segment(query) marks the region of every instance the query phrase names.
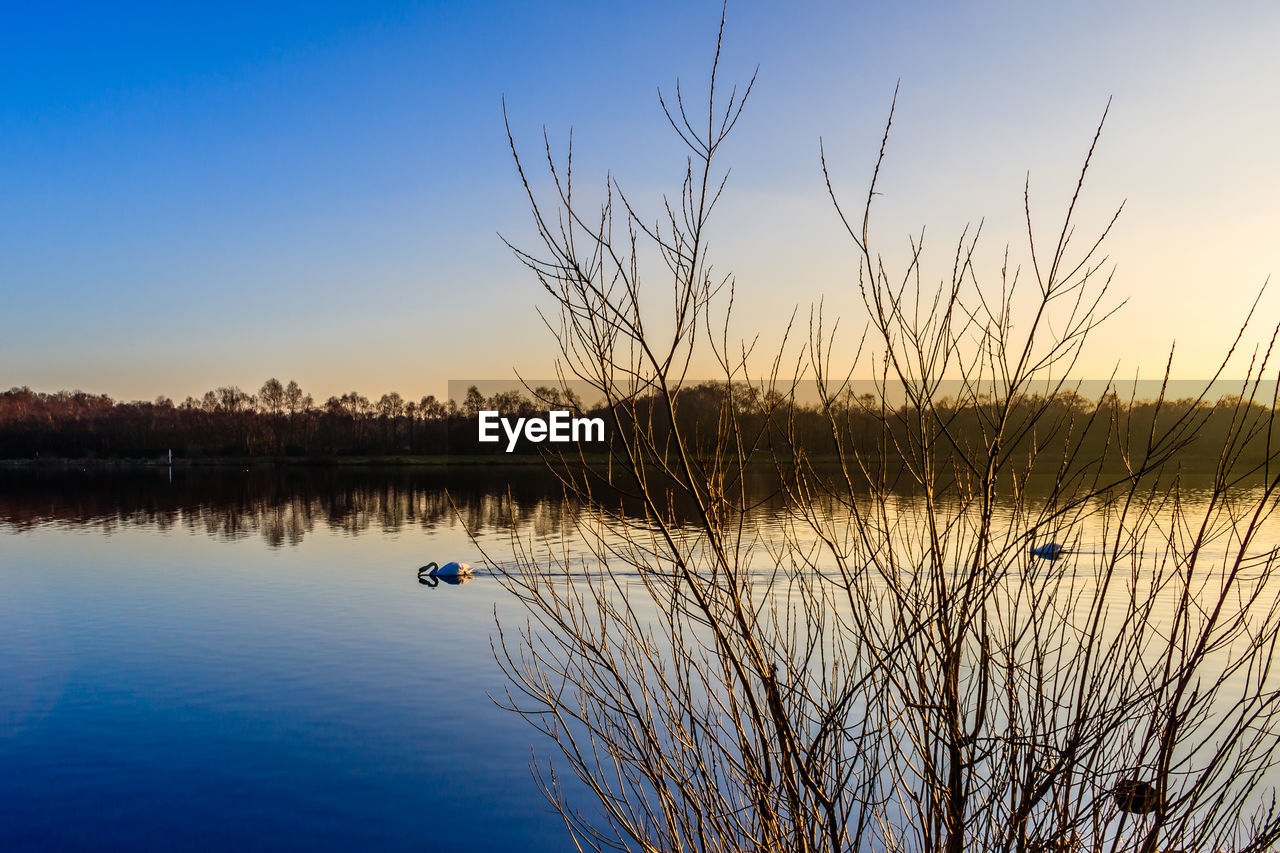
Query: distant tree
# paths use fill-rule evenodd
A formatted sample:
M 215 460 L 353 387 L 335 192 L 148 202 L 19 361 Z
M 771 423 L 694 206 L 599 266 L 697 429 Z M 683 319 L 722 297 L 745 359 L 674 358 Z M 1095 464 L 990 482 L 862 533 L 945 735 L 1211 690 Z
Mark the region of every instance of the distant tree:
M 405 411 L 405 405 L 401 395 L 395 392 L 382 395 L 376 407 L 379 418 L 383 421 L 384 429 L 384 435 L 388 443 L 388 449 L 393 450 L 398 449 L 398 424 Z
M 415 433 L 415 426 L 418 419 L 418 405 L 415 401 L 410 401 L 405 404 L 404 410 L 408 433 L 407 444 L 410 451 L 414 449 Z
M 485 399 L 479 390 L 477 386 L 473 385 L 468 388 L 462 407 L 462 412 L 469 417 L 477 417 L 479 413 L 485 406 Z
M 370 414 L 372 407 L 369 399 L 361 395 L 354 391 L 343 395 L 340 399 L 343 406 L 350 417 L 357 420 L 366 417 Z
M 283 405 L 291 417 L 311 408 L 314 404 L 310 395 L 304 395 L 300 387 L 296 381 L 290 380 L 283 392 Z
M 535 405 L 527 399 L 517 390 L 498 392 L 488 398 L 486 409 L 498 411 L 506 415 L 529 415 L 536 411 Z
M 262 386 L 258 394 L 258 402 L 263 412 L 275 416 L 281 415 L 285 407 L 285 390 L 280 381 L 274 378 L 269 378 Z
M 393 392 L 382 395 L 377 405 L 377 410 L 380 417 L 391 419 L 395 419 L 404 415 L 405 405 L 403 398 L 397 392 Z
M 253 404 L 253 398 L 237 386 L 227 386 L 216 389 L 217 408 L 225 412 L 235 414 L 251 408 Z
M 284 390 L 283 395 L 283 405 L 288 414 L 288 444 L 296 446 L 300 440 L 300 426 L 299 421 L 301 416 L 314 409 L 314 401 L 311 395 L 304 393 L 296 381 L 290 380 Z
M 445 406 L 437 400 L 434 395 L 427 395 L 420 400 L 418 408 L 419 416 L 425 420 L 438 420 L 444 418 L 447 413 Z
M 258 410 L 269 418 L 267 426 L 272 437 L 272 452 L 279 453 L 283 451 L 285 431 L 287 426 L 283 418 L 285 391 L 284 386 L 276 378 L 269 378 L 261 387 L 256 399 Z

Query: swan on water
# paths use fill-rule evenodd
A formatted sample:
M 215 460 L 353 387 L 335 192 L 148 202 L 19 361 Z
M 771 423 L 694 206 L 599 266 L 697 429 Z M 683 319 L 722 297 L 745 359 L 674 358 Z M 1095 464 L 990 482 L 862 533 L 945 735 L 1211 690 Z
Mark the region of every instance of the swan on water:
M 1065 546 L 1054 542 L 1050 542 L 1040 546 L 1031 547 L 1031 554 L 1036 557 L 1049 560 L 1056 560 L 1065 554 L 1066 550 Z
M 418 569 L 418 576 L 443 577 L 458 577 L 472 574 L 474 570 L 470 564 L 454 561 L 449 562 L 441 566 L 433 561 Z

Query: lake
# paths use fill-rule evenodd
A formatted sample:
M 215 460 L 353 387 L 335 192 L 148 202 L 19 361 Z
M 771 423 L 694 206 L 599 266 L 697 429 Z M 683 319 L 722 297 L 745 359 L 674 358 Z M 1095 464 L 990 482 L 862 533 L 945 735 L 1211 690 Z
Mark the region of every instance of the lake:
M 528 770 L 532 749 L 551 754 L 527 723 L 492 703 L 505 684 L 489 647 L 495 612 L 518 615 L 495 579 L 482 573 L 464 585 L 421 586 L 414 571 L 427 561 L 478 560 L 478 543 L 502 554 L 511 517 L 524 537 L 553 544 L 562 538 L 562 505 L 556 483 L 535 467 L 450 469 L 307 469 L 83 471 L 0 471 L 0 815 L 0 848 L 244 849 L 279 847 L 316 849 L 563 850 L 569 841 L 562 822 L 545 804 Z M 753 510 L 764 524 L 783 511 L 777 499 L 765 499 Z
M 476 552 L 445 497 L 446 486 L 482 536 L 492 534 L 511 487 L 530 528 L 544 523 L 552 485 L 536 470 L 442 474 L 330 471 L 168 472 L 157 470 L 132 473 L 0 473 L 0 755 L 0 848 L 240 849 L 266 846 L 316 849 L 563 850 L 565 830 L 537 793 L 528 768 L 533 733 L 524 721 L 494 706 L 487 695 L 504 684 L 487 643 L 501 589 L 487 576 L 462 586 L 422 587 L 414 570 L 428 560 L 475 560 Z

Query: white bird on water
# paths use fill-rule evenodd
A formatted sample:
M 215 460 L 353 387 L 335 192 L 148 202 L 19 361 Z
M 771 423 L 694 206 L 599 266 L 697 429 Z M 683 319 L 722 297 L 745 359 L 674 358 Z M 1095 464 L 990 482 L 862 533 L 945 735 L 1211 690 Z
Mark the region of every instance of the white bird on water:
M 454 561 L 449 562 L 441 566 L 433 561 L 418 569 L 418 577 L 459 577 L 472 574 L 474 570 L 470 564 Z
M 1030 549 L 1033 556 L 1051 561 L 1056 561 L 1067 553 L 1065 546 L 1055 542 L 1050 542 Z

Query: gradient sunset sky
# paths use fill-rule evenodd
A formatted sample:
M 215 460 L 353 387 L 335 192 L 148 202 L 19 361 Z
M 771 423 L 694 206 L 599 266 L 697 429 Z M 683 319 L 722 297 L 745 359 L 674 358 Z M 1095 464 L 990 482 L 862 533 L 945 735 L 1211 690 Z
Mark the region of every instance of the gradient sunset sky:
M 184 396 L 231 383 L 253 392 L 267 376 L 296 380 L 319 399 L 346 391 L 443 395 L 448 380 L 549 374 L 553 346 L 532 310 L 547 301 L 496 236 L 529 242 L 529 215 L 506 145 L 501 103 L 504 94 L 518 140 L 537 154 L 543 124 L 557 142 L 573 127 L 580 186 L 599 185 L 608 169 L 643 203 L 655 205 L 662 190 L 678 188 L 684 155 L 657 108 L 657 87 L 701 91 L 714 45 L 719 3 L 229 3 L 9 4 L 0 39 L 0 387 L 79 388 L 129 399 Z M 825 196 L 817 154 L 821 136 L 839 186 L 852 199 L 863 195 L 895 83 L 902 82 L 877 219 L 881 244 L 898 251 L 921 225 L 943 245 L 982 217 L 990 271 L 1005 242 L 1023 248 L 1022 188 L 1027 172 L 1046 227 L 1058 216 L 1107 100 L 1114 98 L 1083 207 L 1086 225 L 1128 200 L 1109 252 L 1117 265 L 1115 293 L 1130 303 L 1096 338 L 1079 370 L 1086 376 L 1159 372 L 1175 338 L 1179 377 L 1205 376 L 1268 274 L 1280 272 L 1280 7 L 1273 3 L 737 3 L 728 5 L 724 80 L 745 80 L 759 64 L 757 87 L 724 158 L 734 170 L 712 236 L 717 265 L 738 275 L 738 333 L 776 336 L 792 307 L 821 299 L 853 329 L 861 327 L 854 254 Z M 1279 282 L 1263 299 L 1262 321 L 1280 318 Z

